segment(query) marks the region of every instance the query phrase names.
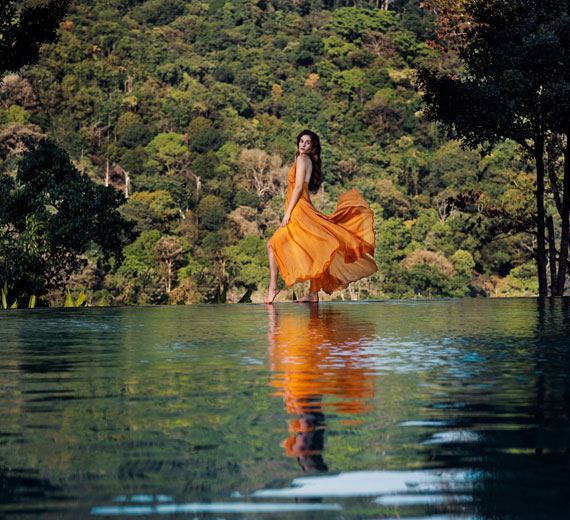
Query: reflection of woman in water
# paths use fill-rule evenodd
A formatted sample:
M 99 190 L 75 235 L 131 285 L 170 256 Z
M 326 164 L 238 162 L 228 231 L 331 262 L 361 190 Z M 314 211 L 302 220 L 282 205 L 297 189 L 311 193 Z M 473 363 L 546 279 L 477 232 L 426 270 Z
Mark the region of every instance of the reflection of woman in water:
M 336 211 L 329 216 L 322 215 L 311 203 L 309 192 L 316 193 L 322 182 L 320 141 L 318 136 L 310 130 L 304 130 L 297 138 L 296 161 L 289 171 L 285 212 L 281 225 L 266 244 L 270 270 L 270 281 L 267 298 L 264 303 L 272 303 L 279 292 L 278 283 L 278 269 L 288 288 L 298 281 L 310 280 L 310 293 L 297 302 L 317 302 L 320 288 L 329 293 L 346 288 L 350 283 L 370 275 L 377 271 L 377 267 L 370 255 L 374 254 L 373 214 L 366 201 L 354 188 L 340 196 Z
M 269 307 L 270 327 L 269 339 L 270 345 L 269 355 L 272 378 L 270 385 L 279 389 L 275 394 L 283 397 L 288 413 L 296 417 L 289 420 L 289 430 L 292 435 L 284 441 L 283 445 L 288 456 L 297 456 L 303 470 L 328 471 L 322 456 L 326 426 L 323 410 L 329 407 L 342 414 L 362 414 L 371 410 L 372 406 L 366 403 L 374 394 L 374 377 L 370 368 L 372 360 L 362 345 L 362 340 L 372 335 L 371 325 L 359 322 L 354 323 L 349 314 L 330 307 L 321 308 L 311 305 L 307 312 L 287 313 L 280 317 L 275 306 Z M 334 400 L 326 399 L 334 395 Z

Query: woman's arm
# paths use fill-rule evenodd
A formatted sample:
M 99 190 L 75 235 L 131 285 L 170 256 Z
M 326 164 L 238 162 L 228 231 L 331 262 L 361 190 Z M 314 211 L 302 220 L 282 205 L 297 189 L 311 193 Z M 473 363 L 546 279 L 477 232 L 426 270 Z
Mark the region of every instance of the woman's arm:
M 281 227 L 285 227 L 288 223 L 290 219 L 292 211 L 300 198 L 304 188 L 305 177 L 307 172 L 307 168 L 309 159 L 299 154 L 296 161 L 296 171 L 295 186 L 293 190 L 289 204 L 285 212 L 281 225 Z

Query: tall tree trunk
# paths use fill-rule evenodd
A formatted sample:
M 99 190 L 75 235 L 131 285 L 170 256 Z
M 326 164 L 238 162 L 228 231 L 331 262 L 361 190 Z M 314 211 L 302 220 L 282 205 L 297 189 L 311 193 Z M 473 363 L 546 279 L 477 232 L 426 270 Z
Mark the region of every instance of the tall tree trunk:
M 561 236 L 560 249 L 556 295 L 562 296 L 564 292 L 565 280 L 567 267 L 568 253 L 570 234 L 570 144 L 567 137 L 566 145 L 564 149 L 564 175 L 562 201 L 561 226 Z
M 105 179 L 105 187 L 107 187 L 109 186 L 110 174 L 110 169 L 109 158 L 106 159 Z
M 124 186 L 125 198 L 129 199 L 129 193 L 130 177 L 129 172 L 125 171 L 124 172 L 125 184 Z
M 549 215 L 546 220 L 548 232 L 549 254 L 550 279 L 551 295 L 556 297 L 557 293 L 557 284 L 556 253 L 555 239 L 553 217 Z
M 539 296 L 544 297 L 548 296 L 548 287 L 546 269 L 545 232 L 545 216 L 546 218 L 544 203 L 544 175 L 545 171 L 544 162 L 544 139 L 542 135 L 537 132 L 539 136 L 535 142 L 535 155 L 537 179 L 536 199 L 537 205 L 537 252 L 536 256 L 539 287 Z
M 167 262 L 167 267 L 166 286 L 166 290 L 167 294 L 170 294 L 171 290 L 172 278 L 172 262 Z

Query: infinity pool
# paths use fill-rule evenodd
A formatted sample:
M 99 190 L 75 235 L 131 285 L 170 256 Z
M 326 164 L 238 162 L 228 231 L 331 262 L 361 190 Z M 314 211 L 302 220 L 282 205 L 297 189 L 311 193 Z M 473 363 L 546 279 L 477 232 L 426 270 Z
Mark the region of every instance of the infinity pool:
M 570 519 L 570 299 L 511 299 L 507 300 L 459 300 L 257 305 L 21 310 L 0 312 L 0 517 L 11 519 L 145 518 L 286 519 L 341 519 L 418 518 L 434 520 L 469 519 Z

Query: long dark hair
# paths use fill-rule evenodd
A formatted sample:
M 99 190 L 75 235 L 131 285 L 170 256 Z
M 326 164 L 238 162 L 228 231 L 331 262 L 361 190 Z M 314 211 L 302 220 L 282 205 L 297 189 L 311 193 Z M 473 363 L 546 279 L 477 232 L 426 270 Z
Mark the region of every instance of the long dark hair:
M 297 137 L 297 147 L 296 158 L 298 155 L 298 149 L 301 137 L 305 135 L 310 136 L 312 145 L 309 155 L 313 167 L 311 176 L 308 187 L 310 192 L 316 193 L 322 184 L 322 180 L 321 149 L 320 140 L 317 134 L 310 130 L 304 129 Z

